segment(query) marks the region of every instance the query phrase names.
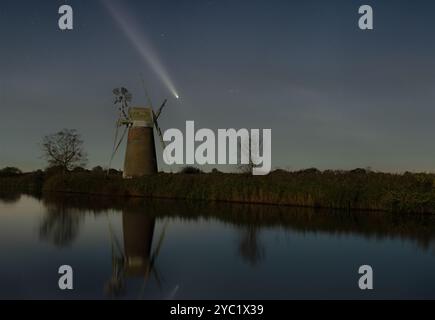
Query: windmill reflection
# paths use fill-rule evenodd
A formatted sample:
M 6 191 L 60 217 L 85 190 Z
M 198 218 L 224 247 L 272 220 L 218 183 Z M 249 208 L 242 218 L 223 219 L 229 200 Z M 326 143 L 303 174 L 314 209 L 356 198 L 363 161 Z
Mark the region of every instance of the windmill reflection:
M 126 209 L 122 212 L 123 236 L 123 247 L 109 223 L 112 251 L 112 273 L 111 277 L 106 284 L 105 292 L 112 297 L 119 297 L 125 292 L 126 286 L 126 278 L 142 278 L 143 282 L 141 291 L 143 291 L 152 274 L 160 287 L 161 282 L 155 264 L 161 248 L 165 236 L 166 224 L 160 235 L 159 240 L 153 252 L 152 247 L 154 235 L 155 223 L 156 218 L 138 210 Z

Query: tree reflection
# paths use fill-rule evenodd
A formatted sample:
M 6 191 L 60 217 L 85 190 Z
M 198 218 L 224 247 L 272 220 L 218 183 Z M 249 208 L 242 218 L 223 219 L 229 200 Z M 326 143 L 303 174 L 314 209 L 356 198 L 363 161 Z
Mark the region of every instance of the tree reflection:
M 6 204 L 13 204 L 17 202 L 21 199 L 21 195 L 20 193 L 8 192 L 0 192 L 0 202 L 2 202 Z
M 47 211 L 43 219 L 39 229 L 40 237 L 43 240 L 51 243 L 58 247 L 67 247 L 71 245 L 78 236 L 81 224 L 83 219 L 83 215 L 79 211 L 69 208 L 61 203 L 52 203 L 45 203 Z
M 244 227 L 240 229 L 240 236 L 238 248 L 238 252 L 241 258 L 252 266 L 256 266 L 258 264 L 264 259 L 265 255 L 265 249 L 260 240 L 260 236 L 259 231 L 255 226 L 247 226 L 249 227 Z

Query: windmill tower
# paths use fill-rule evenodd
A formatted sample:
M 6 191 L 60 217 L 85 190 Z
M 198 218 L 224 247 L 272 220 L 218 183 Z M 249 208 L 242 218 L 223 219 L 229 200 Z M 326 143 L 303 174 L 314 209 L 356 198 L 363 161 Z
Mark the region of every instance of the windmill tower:
M 131 95 L 126 88 L 120 88 L 113 91 L 116 97 L 115 103 L 120 105 L 120 115 L 117 124 L 117 132 L 115 138 L 114 148 L 111 161 L 117 151 L 125 136 L 126 132 L 128 132 L 126 152 L 125 156 L 123 177 L 127 179 L 135 178 L 158 173 L 157 159 L 154 138 L 154 129 L 156 129 L 161 141 L 163 149 L 165 148 L 162 133 L 157 121 L 161 114 L 168 100 L 164 101 L 156 114 L 154 111 L 152 105 L 148 107 L 128 107 L 131 100 Z M 119 127 L 124 127 L 124 133 L 117 144 L 118 134 Z

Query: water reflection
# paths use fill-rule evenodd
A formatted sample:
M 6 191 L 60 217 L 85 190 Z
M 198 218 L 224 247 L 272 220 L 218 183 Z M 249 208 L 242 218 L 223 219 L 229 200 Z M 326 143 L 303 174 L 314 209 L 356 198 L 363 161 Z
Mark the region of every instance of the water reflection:
M 256 266 L 258 264 L 264 259 L 265 255 L 265 249 L 261 242 L 261 236 L 258 227 L 254 226 L 248 226 L 246 227 L 239 228 L 239 238 L 238 252 L 242 259 L 252 266 Z
M 208 298 L 214 299 L 315 298 L 365 298 L 356 285 L 357 267 L 363 264 L 373 264 L 380 283 L 375 295 L 382 298 L 403 297 L 435 297 L 435 276 L 432 271 L 435 266 L 435 215 L 399 215 L 376 212 L 337 211 L 287 207 L 140 199 L 111 198 L 70 195 L 45 195 L 37 200 L 15 194 L 3 197 L 2 203 L 17 201 L 12 205 L 0 206 L 0 237 L 0 255 L 6 262 L 0 268 L 0 297 L 25 297 L 24 283 L 31 283 L 35 290 L 29 297 L 94 298 L 143 298 L 150 299 L 174 297 L 183 299 Z M 77 289 L 67 294 L 56 291 L 58 265 L 66 263 L 76 267 L 79 281 Z M 19 267 L 32 265 L 32 273 L 28 275 Z M 398 282 L 405 288 L 397 291 Z
M 17 202 L 21 199 L 21 193 L 9 192 L 0 192 L 0 203 L 11 204 L 13 204 Z
M 110 278 L 105 285 L 104 292 L 111 297 L 120 297 L 126 292 L 126 278 L 140 278 L 143 282 L 141 290 L 144 290 L 149 277 L 153 276 L 159 284 L 160 278 L 155 263 L 165 236 L 166 226 L 159 236 L 156 248 L 152 251 L 155 226 L 156 222 L 156 212 L 153 206 L 141 206 L 142 201 L 128 200 L 125 207 L 122 211 L 122 230 L 123 240 L 119 239 L 107 214 L 111 207 L 107 203 L 108 199 L 71 196 L 52 196 L 44 197 L 43 203 L 46 209 L 46 213 L 40 225 L 40 239 L 49 242 L 58 247 L 68 247 L 78 238 L 80 227 L 84 223 L 85 214 L 89 209 L 95 214 L 106 214 L 107 218 L 111 249 L 112 273 Z
M 50 242 L 51 243 L 58 247 L 66 247 L 71 245 L 78 236 L 80 228 L 84 217 L 82 213 L 79 209 L 69 206 L 60 201 L 44 201 L 46 209 L 46 213 L 41 223 L 39 230 L 41 240 Z
M 83 214 L 89 212 L 100 215 L 115 209 L 123 212 L 124 233 L 126 233 L 124 244 L 131 243 L 126 239 L 139 239 L 143 236 L 143 246 L 147 247 L 153 234 L 150 230 L 155 225 L 155 219 L 177 218 L 181 220 L 196 221 L 200 219 L 209 220 L 214 219 L 234 226 L 239 232 L 238 246 L 237 250 L 243 259 L 253 265 L 262 261 L 266 253 L 262 246 L 259 235 L 263 229 L 280 227 L 285 230 L 303 233 L 326 233 L 336 235 L 359 235 L 369 239 L 383 239 L 396 238 L 413 241 L 421 248 L 427 250 L 435 244 L 435 215 L 410 215 L 363 211 L 339 211 L 278 206 L 258 205 L 205 202 L 192 202 L 169 200 L 154 200 L 138 198 L 133 199 L 83 196 L 53 195 L 43 197 L 43 203 L 47 210 L 47 214 L 41 226 L 41 236 L 57 245 L 66 245 L 71 243 L 78 234 Z M 137 223 L 128 223 L 136 219 Z M 142 226 L 134 229 L 137 224 Z
M 141 292 L 144 290 L 148 280 L 151 275 L 155 277 L 156 281 L 160 284 L 160 278 L 155 263 L 164 239 L 166 228 L 164 228 L 160 236 L 156 249 L 151 253 L 156 218 L 148 215 L 140 209 L 129 209 L 123 211 L 122 215 L 123 237 L 123 248 L 111 225 L 109 226 L 111 237 L 112 259 L 112 274 L 111 278 L 106 285 L 105 291 L 109 296 L 116 297 L 120 296 L 124 293 L 125 287 L 125 277 L 137 277 L 143 280 Z

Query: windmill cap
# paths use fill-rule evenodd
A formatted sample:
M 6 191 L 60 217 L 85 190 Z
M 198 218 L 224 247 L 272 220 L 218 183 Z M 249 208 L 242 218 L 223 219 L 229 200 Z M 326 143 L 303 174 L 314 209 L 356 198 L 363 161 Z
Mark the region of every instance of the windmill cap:
M 129 117 L 132 123 L 133 127 L 154 127 L 153 114 L 153 109 L 149 107 L 134 107 L 129 109 Z

